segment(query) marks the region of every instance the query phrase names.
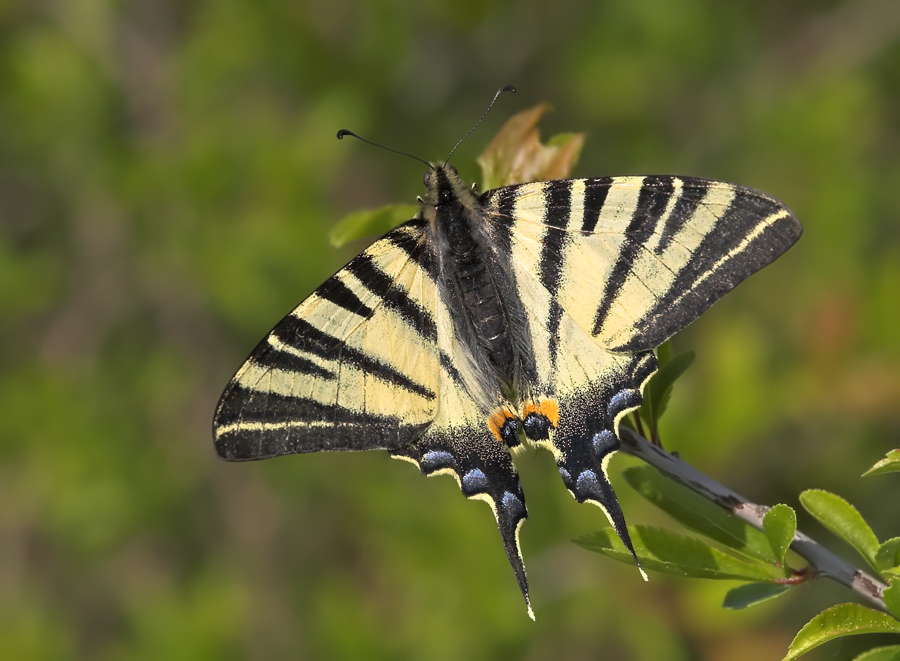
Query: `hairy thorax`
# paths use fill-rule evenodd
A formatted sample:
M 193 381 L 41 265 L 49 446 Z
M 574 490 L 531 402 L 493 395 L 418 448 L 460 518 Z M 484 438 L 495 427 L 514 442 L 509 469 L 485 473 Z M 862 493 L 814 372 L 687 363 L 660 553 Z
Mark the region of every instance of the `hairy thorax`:
M 429 218 L 448 307 L 451 311 L 455 335 L 470 358 L 479 382 L 479 389 L 488 401 L 481 402 L 487 406 L 495 406 L 499 397 L 515 405 L 520 402 L 526 382 L 526 358 L 521 346 L 527 343 L 523 314 L 516 310 L 513 278 L 508 266 L 500 262 L 493 248 L 479 199 L 467 189 L 461 189 L 459 180 L 451 170 L 435 169 L 429 187 Z

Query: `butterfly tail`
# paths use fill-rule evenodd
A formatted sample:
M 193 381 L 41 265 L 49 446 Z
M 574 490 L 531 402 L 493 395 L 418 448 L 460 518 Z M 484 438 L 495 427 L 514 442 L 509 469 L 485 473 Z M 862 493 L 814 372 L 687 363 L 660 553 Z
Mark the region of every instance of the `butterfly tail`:
M 523 491 L 516 471 L 508 452 L 485 426 L 484 430 L 470 427 L 429 431 L 420 440 L 391 453 L 394 457 L 413 461 L 426 475 L 453 474 L 466 498 L 486 501 L 494 513 L 504 548 L 526 603 L 529 616 L 534 619 L 525 567 L 519 544 L 519 531 L 528 514 Z
M 524 498 L 521 494 L 517 495 L 506 490 L 498 503 L 493 508 L 506 554 L 516 576 L 520 589 L 525 600 L 528 614 L 534 621 L 535 617 L 530 600 L 528 582 L 519 542 L 519 532 L 521 525 L 527 517 L 527 512 L 524 502 Z
M 605 468 L 606 459 L 618 449 L 618 440 L 610 432 L 609 434 L 615 441 L 615 445 L 605 442 L 597 443 L 597 438 L 603 435 L 595 434 L 595 446 L 602 445 L 604 453 L 593 465 L 578 471 L 574 480 L 569 469 L 574 467 L 570 461 L 567 466 L 559 466 L 565 485 L 580 504 L 586 502 L 596 505 L 602 509 L 620 540 L 633 557 L 645 581 L 647 577 L 638 558 L 629 534 L 623 513 Z
M 632 555 L 645 580 L 648 578 L 641 567 L 626 525 L 624 516 L 608 475 L 608 463 L 621 445 L 616 433 L 621 417 L 641 406 L 643 387 L 657 368 L 656 358 L 650 351 L 629 357 L 630 364 L 623 372 L 628 375 L 626 379 L 602 381 L 574 396 L 561 398 L 559 425 L 552 437 L 552 449 L 561 476 L 565 485 L 579 503 L 587 502 L 601 507 L 625 547 Z M 606 402 L 605 406 L 597 406 L 596 402 Z

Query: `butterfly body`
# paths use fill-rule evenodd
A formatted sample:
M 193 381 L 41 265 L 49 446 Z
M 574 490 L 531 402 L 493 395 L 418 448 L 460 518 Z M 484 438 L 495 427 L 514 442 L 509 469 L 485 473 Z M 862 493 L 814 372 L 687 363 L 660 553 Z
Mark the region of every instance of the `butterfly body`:
M 465 386 L 486 412 L 504 403 L 518 407 L 519 393 L 535 379 L 526 315 L 516 294 L 513 275 L 495 250 L 491 227 L 485 220 L 485 211 L 480 199 L 465 185 L 452 168 L 437 165 L 428 173 L 427 184 L 429 189 L 421 214 L 428 224 L 425 230 L 427 243 L 434 246 L 437 265 L 436 281 L 440 296 L 456 314 L 452 315 L 453 331 L 475 379 Z
M 507 186 L 478 195 L 466 186 L 451 166 L 438 164 L 425 173 L 426 194 L 419 215 L 378 240 L 329 279 L 271 331 L 231 381 L 217 408 L 214 427 L 216 450 L 224 459 L 243 460 L 322 450 L 386 449 L 395 457 L 413 462 L 427 475 L 451 474 L 466 497 L 487 501 L 494 513 L 505 549 L 531 613 L 526 576 L 517 534 L 528 512 L 510 450 L 519 451 L 522 438 L 553 453 L 563 483 L 578 501 L 599 505 L 628 549 L 634 553 L 622 513 L 606 473 L 609 460 L 617 449 L 620 418 L 640 406 L 642 390 L 658 366 L 652 349 L 696 318 L 726 291 L 785 251 L 800 235 L 802 228 L 787 207 L 764 193 L 731 184 L 687 177 L 656 176 L 573 179 Z

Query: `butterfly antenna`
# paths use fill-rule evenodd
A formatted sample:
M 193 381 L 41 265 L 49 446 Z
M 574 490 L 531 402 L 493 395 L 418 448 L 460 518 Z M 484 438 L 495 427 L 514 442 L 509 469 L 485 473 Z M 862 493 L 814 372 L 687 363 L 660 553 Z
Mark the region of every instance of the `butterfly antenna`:
M 500 95 L 505 92 L 510 92 L 515 93 L 516 91 L 512 85 L 507 84 L 498 89 L 488 107 L 475 125 L 456 144 L 450 152 L 444 162 L 445 166 L 454 152 L 459 146 L 480 124 L 484 119 Z
M 420 158 L 411 154 L 387 147 L 363 138 L 351 131 L 344 129 L 342 129 L 337 132 L 337 138 L 342 139 L 346 136 L 351 136 L 371 145 L 385 150 L 412 158 L 423 163 L 431 169 L 431 164 Z

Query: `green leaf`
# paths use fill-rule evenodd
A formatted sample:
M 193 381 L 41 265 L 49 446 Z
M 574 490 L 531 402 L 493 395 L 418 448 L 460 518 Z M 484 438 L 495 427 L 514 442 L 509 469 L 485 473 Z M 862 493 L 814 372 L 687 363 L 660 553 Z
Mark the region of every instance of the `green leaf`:
M 884 647 L 876 648 L 867 651 L 854 658 L 853 661 L 900 661 L 900 645 L 893 645 Z
M 341 219 L 332 229 L 329 236 L 331 244 L 335 247 L 340 247 L 355 240 L 372 236 L 379 236 L 415 217 L 419 210 L 418 205 L 404 204 L 394 204 L 384 206 L 378 209 L 353 212 Z
M 656 349 L 656 354 L 659 367 L 665 366 L 665 365 L 672 360 L 673 352 L 671 340 L 667 340 Z
M 791 586 L 783 584 L 763 583 L 751 583 L 734 588 L 727 593 L 723 602 L 723 608 L 737 610 L 753 606 L 772 599 L 788 591 Z
M 876 563 L 875 567 L 878 571 L 883 572 L 900 566 L 900 537 L 896 537 L 888 540 L 881 544 L 876 553 L 875 558 Z
M 546 142 L 546 147 L 565 147 L 574 140 L 583 139 L 584 134 L 581 134 L 573 132 L 565 132 L 554 135 Z
M 828 609 L 817 615 L 801 629 L 789 647 L 789 652 L 783 661 L 789 661 L 799 657 L 814 648 L 826 642 L 843 636 L 870 633 L 900 633 L 900 622 L 885 613 L 867 608 L 857 604 L 843 604 Z
M 652 503 L 667 513 L 683 525 L 724 545 L 769 563 L 776 562 L 771 546 L 766 535 L 714 503 L 666 477 L 650 466 L 640 466 L 626 469 L 623 474 L 630 486 Z
M 896 449 L 889 451 L 886 455 L 886 457 L 875 464 L 863 474 L 863 476 L 874 475 L 892 472 L 900 472 L 900 449 Z
M 784 558 L 796 532 L 796 513 L 792 508 L 784 504 L 778 504 L 771 508 L 765 515 L 763 519 L 763 527 L 778 563 L 784 566 Z M 787 576 L 789 572 L 788 568 L 784 567 Z
M 636 552 L 643 567 L 671 575 L 683 577 L 761 581 L 771 581 L 780 578 L 773 567 L 748 556 L 737 557 L 722 551 L 699 539 L 678 534 L 661 528 L 639 525 L 628 528 Z M 633 564 L 633 558 L 610 527 L 579 538 L 574 542 L 589 550 L 598 552 L 626 563 Z
M 800 501 L 804 508 L 832 532 L 853 546 L 866 560 L 871 566 L 877 570 L 875 557 L 879 547 L 879 543 L 877 537 L 857 510 L 845 500 L 839 496 L 823 490 L 807 490 L 800 494 Z
M 647 423 L 653 435 L 657 433 L 659 421 L 667 408 L 675 381 L 682 376 L 696 358 L 696 354 L 692 351 L 687 351 L 673 357 L 660 366 L 659 370 L 655 373 L 646 387 L 643 394 L 643 400 L 640 410 L 641 418 Z
M 889 587 L 884 590 L 882 594 L 882 597 L 889 611 L 895 616 L 900 618 L 900 576 L 891 580 Z

